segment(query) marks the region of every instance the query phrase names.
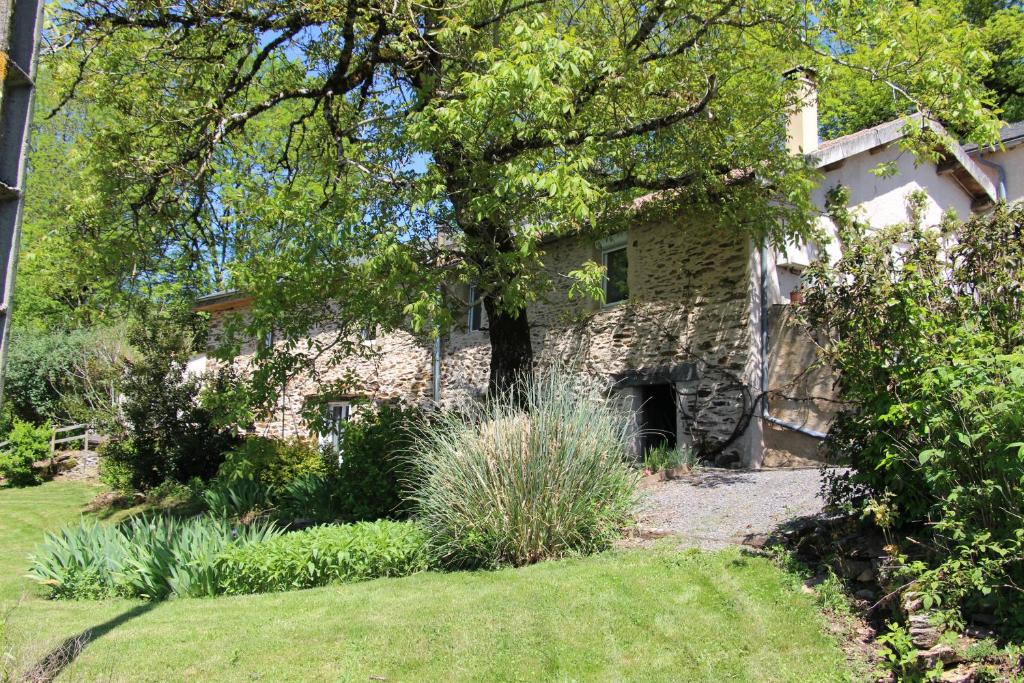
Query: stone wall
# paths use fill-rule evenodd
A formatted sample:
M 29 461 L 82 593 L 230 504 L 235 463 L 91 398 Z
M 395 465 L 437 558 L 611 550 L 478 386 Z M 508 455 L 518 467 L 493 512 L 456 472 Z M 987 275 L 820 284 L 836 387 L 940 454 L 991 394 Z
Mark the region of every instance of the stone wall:
M 596 301 L 569 301 L 567 273 L 588 260 L 601 261 L 600 247 L 594 241 L 566 238 L 545 245 L 545 261 L 555 288 L 528 310 L 536 359 L 541 363 L 557 361 L 580 370 L 637 401 L 644 384 L 671 384 L 677 392 L 678 438 L 723 463 L 758 464 L 750 459 L 755 451 L 746 434 L 758 372 L 753 289 L 757 282 L 751 271 L 752 252 L 747 237 L 709 228 L 708 222 L 695 216 L 685 221 L 640 222 L 625 235 L 629 262 L 629 302 L 603 307 Z M 330 379 L 350 371 L 360 379 L 359 395 L 380 399 L 400 397 L 422 405 L 431 401 L 432 368 L 431 341 L 401 332 L 376 340 L 372 356 L 347 360 L 326 375 Z M 468 331 L 464 323 L 442 340 L 441 405 L 448 407 L 481 398 L 486 390 L 490 351 L 485 319 L 483 331 Z M 260 426 L 271 433 L 304 434 L 298 415 L 304 402 L 318 393 L 318 385 L 297 377 L 288 382 L 277 421 Z M 237 360 L 244 365 L 251 347 Z
M 399 330 L 361 343 L 362 353 L 331 361 L 325 360 L 317 364 L 319 377 L 299 376 L 288 378 L 272 418 L 256 423 L 256 433 L 274 437 L 311 436 L 312 431 L 301 416 L 308 401 L 329 393 L 332 400 L 388 401 L 398 399 L 417 405 L 428 405 L 432 399 L 431 375 L 433 346 L 430 339 Z M 219 311 L 211 315 L 210 332 L 211 346 L 215 346 L 231 316 L 246 315 L 246 305 Z M 249 367 L 256 348 L 254 341 L 244 345 L 233 363 L 244 371 Z M 327 347 L 336 337 L 338 331 L 330 325 L 312 335 L 313 342 Z M 325 389 L 336 385 L 343 387 L 335 392 Z

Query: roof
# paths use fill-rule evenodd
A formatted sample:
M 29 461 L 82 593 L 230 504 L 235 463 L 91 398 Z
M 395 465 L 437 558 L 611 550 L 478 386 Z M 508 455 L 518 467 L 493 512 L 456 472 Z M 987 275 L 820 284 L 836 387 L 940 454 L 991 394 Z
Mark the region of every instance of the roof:
M 808 156 L 817 168 L 824 168 L 841 162 L 848 158 L 892 143 L 902 138 L 907 124 L 913 122 L 926 126 L 942 136 L 949 138 L 947 131 L 938 123 L 919 114 L 915 114 L 909 117 L 897 119 L 841 137 L 821 143 L 816 151 Z M 997 194 L 991 178 L 983 171 L 960 144 L 953 142 L 945 152 L 950 155 L 935 166 L 938 173 L 951 175 L 975 201 L 979 208 L 995 202 Z
M 1000 139 L 1002 147 L 1008 149 L 1012 148 L 1024 143 L 1024 121 L 1018 121 L 1007 125 L 1000 129 Z M 963 146 L 964 151 L 971 155 L 979 151 L 979 147 L 977 144 L 972 143 Z M 997 147 L 993 146 L 988 146 L 983 149 L 983 152 L 992 152 L 999 151 Z
M 200 311 L 211 312 L 232 308 L 249 303 L 252 298 L 238 290 L 225 290 L 216 292 L 197 298 L 192 308 L 193 311 L 200 312 Z

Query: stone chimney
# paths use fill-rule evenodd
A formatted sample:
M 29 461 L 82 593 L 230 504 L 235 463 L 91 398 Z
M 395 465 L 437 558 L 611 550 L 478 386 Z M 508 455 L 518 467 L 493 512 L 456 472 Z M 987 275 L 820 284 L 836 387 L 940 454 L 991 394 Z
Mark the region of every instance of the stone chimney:
M 785 72 L 783 76 L 796 82 L 793 105 L 788 114 L 787 133 L 787 149 L 794 154 L 810 154 L 817 150 L 818 144 L 817 84 L 815 71 L 807 67 L 797 66 Z

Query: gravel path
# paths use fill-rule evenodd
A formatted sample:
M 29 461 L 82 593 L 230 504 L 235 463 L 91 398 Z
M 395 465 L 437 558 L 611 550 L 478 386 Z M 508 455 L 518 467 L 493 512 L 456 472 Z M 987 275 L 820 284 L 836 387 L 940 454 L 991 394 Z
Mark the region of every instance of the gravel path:
M 794 518 L 816 514 L 822 510 L 824 502 L 820 494 L 822 477 L 819 469 L 759 470 L 729 470 L 701 468 L 693 473 L 674 480 L 649 484 L 641 509 L 640 524 L 644 536 L 674 535 L 683 538 L 683 544 L 710 550 L 719 549 L 771 533 L 781 524 Z

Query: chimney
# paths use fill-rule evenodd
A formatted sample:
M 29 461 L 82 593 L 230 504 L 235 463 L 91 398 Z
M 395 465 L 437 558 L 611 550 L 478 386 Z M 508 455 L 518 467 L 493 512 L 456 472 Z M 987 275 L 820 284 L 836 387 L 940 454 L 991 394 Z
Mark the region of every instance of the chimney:
M 810 154 L 817 150 L 818 143 L 817 84 L 815 71 L 808 67 L 798 66 L 784 72 L 783 77 L 794 80 L 796 84 L 793 92 L 794 102 L 788 114 L 787 133 L 787 149 L 794 154 Z

